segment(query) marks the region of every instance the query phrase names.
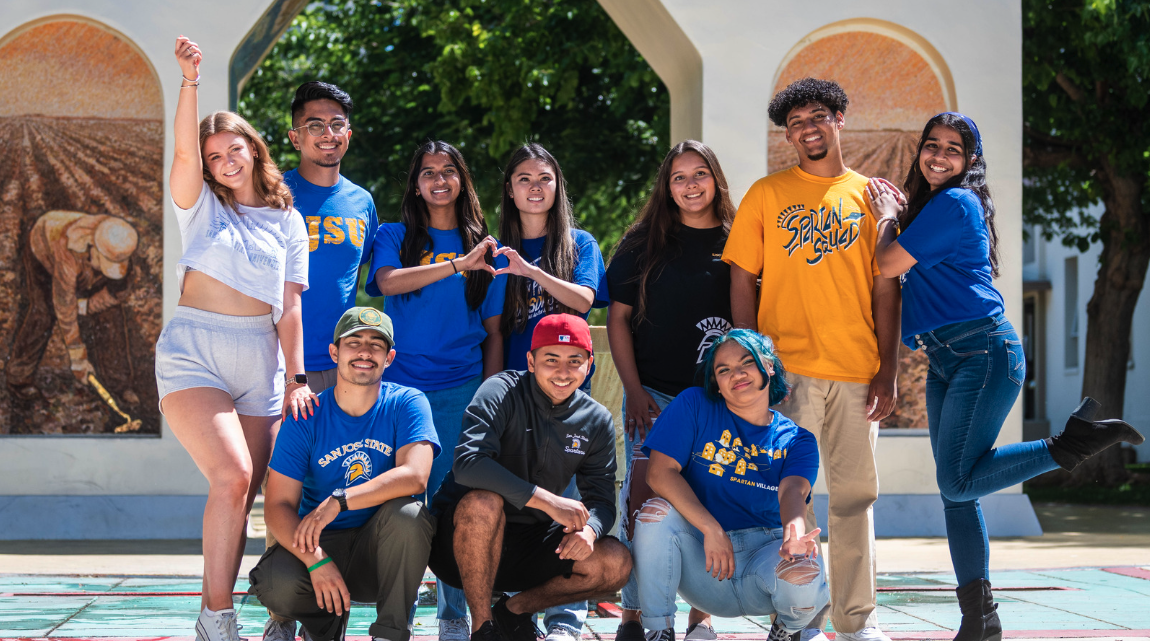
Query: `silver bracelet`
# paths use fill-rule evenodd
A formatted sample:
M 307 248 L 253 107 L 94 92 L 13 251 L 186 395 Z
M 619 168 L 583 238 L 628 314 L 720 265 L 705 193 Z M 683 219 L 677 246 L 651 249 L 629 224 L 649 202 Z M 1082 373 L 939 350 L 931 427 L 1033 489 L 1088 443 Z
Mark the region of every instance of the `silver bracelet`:
M 187 78 L 181 74 L 181 77 L 186 81 L 196 83 L 200 80 L 201 75 L 199 74 L 198 73 L 195 79 L 191 79 Z

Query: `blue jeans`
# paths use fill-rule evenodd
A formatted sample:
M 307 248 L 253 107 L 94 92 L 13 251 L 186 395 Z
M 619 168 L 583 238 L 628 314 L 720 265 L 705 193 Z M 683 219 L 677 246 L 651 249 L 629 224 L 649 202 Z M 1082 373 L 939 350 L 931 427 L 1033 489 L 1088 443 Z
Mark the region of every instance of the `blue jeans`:
M 624 425 L 625 453 L 625 460 L 627 479 L 623 487 L 623 493 L 619 500 L 619 530 L 618 539 L 630 549 L 631 544 L 626 535 L 625 520 L 626 515 L 622 513 L 625 508 L 626 494 L 630 486 L 630 477 L 632 465 L 632 453 L 634 442 L 626 425 Z M 621 604 L 624 609 L 633 610 L 639 610 L 639 594 L 636 576 L 633 571 L 627 583 L 621 590 Z M 652 397 L 661 412 L 676 397 L 659 392 L 643 385 L 643 389 Z M 624 421 L 626 416 L 626 397 L 624 397 L 622 407 Z
M 1009 321 L 1000 315 L 952 324 L 914 337 L 929 359 L 926 393 L 929 431 L 936 467 L 937 481 L 942 497 L 950 551 L 959 587 L 980 578 L 988 579 L 989 548 L 986 530 L 978 498 L 1017 484 L 1057 467 L 1044 440 L 1016 443 L 997 448 L 993 447 L 1004 421 L 1014 404 L 1025 379 L 1025 358 L 1021 342 Z
M 636 522 L 633 545 L 634 567 L 632 577 L 637 575 L 643 627 L 656 631 L 674 627 L 676 611 L 676 591 L 692 607 L 720 617 L 763 616 L 775 614 L 790 634 L 802 630 L 829 601 L 829 589 L 821 559 L 806 559 L 802 581 L 793 576 L 794 584 L 778 575 L 790 576 L 779 567 L 782 560 L 779 554 L 783 533 L 781 528 L 771 529 L 759 527 L 727 531 L 735 554 L 735 572 L 732 578 L 720 581 L 707 572 L 703 534 L 671 506 L 661 521 L 646 519 Z
M 454 463 L 454 450 L 459 440 L 463 415 L 468 405 L 482 382 L 482 376 L 478 376 L 455 388 L 424 392 L 431 407 L 433 421 L 441 447 L 441 453 L 433 462 L 427 486 L 428 505 Z M 437 591 L 438 619 L 443 620 L 465 618 L 467 613 L 466 602 L 463 591 L 437 580 Z

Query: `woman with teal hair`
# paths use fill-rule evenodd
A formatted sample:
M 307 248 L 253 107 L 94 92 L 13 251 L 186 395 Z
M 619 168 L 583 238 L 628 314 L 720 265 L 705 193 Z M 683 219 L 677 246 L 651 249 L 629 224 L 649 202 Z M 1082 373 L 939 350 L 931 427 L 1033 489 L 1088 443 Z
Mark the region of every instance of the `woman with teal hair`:
M 686 389 L 664 409 L 642 447 L 649 457 L 647 482 L 659 497 L 646 501 L 637 515 L 632 549 L 643 624 L 657 641 L 673 640 L 677 593 L 694 608 L 722 617 L 777 615 L 769 639 L 782 641 L 805 627 L 830 599 L 817 545 L 818 529 L 806 533 L 805 511 L 818 470 L 819 457 L 816 437 L 770 407 L 788 396 L 786 373 L 770 339 L 751 330 L 735 329 L 719 337 L 707 351 L 699 369 L 705 386 Z

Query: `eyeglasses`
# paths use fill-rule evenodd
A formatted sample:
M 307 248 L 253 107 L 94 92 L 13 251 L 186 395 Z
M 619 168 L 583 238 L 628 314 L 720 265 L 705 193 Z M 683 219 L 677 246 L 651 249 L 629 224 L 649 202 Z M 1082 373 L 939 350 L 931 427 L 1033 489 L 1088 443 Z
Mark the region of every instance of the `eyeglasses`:
M 334 136 L 343 135 L 349 128 L 348 122 L 341 120 L 337 120 L 330 123 L 316 122 L 312 122 L 292 129 L 295 130 L 306 129 L 311 136 L 316 137 L 324 135 L 325 131 L 329 129 Z

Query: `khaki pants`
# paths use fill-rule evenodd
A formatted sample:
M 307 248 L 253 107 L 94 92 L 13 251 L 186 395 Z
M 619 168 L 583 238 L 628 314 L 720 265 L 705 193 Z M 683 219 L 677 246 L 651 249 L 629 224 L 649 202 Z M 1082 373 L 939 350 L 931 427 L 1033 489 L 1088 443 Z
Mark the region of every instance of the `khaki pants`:
M 864 628 L 877 626 L 875 541 L 872 506 L 878 495 L 879 487 L 875 454 L 879 423 L 866 421 L 866 399 L 869 385 L 819 379 L 791 373 L 787 377 L 793 385 L 789 398 L 775 409 L 816 436 L 829 496 L 828 524 L 829 548 L 828 564 L 831 599 L 831 620 L 837 632 L 856 632 Z M 812 504 L 805 515 L 808 531 L 818 526 Z

